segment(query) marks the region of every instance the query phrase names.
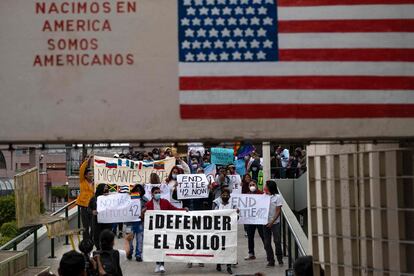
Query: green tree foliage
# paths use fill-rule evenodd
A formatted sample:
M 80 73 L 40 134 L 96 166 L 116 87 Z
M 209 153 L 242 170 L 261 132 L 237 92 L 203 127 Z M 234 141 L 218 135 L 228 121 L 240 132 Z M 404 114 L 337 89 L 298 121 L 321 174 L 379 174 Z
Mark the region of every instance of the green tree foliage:
M 14 195 L 9 195 L 7 196 L 1 196 L 0 199 L 0 227 L 3 223 L 7 222 L 11 222 L 9 221 L 15 220 L 15 200 Z

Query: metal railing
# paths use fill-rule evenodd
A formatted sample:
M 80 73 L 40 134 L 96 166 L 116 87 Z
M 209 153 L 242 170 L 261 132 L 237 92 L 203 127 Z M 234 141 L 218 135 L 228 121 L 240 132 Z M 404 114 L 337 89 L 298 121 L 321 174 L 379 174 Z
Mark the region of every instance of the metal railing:
M 281 229 L 282 241 L 284 256 L 288 256 L 288 267 L 291 268 L 293 267 L 293 263 L 296 259 L 300 257 L 309 255 L 309 248 L 308 239 L 300 224 L 297 219 L 297 218 L 293 212 L 287 204 L 282 205 L 281 225 Z
M 1 245 L 0 250 L 12 250 L 17 251 L 17 245 L 24 240 L 29 237 L 33 234 L 33 262 L 34 266 L 38 266 L 38 230 L 44 225 L 36 225 L 29 228 L 21 234 L 11 240 L 2 246 Z M 76 204 L 76 200 L 68 203 L 64 206 L 51 214 L 49 215 L 54 216 L 58 215 L 64 211 L 65 211 L 65 219 L 68 219 L 69 215 L 69 209 L 72 205 Z M 52 237 L 51 242 L 51 258 L 55 258 L 54 253 L 54 240 Z M 78 207 L 78 228 L 80 225 L 79 205 Z M 68 240 L 68 236 L 65 236 L 65 244 L 69 244 Z

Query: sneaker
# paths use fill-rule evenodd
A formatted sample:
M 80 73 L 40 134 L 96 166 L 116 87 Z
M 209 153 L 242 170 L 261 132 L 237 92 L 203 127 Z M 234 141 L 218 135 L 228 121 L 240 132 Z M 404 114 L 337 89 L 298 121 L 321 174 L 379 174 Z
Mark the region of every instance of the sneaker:
M 136 261 L 138 262 L 142 262 L 142 260 L 141 256 L 136 256 Z
M 227 267 L 227 271 L 229 274 L 233 274 L 232 270 L 230 266 Z
M 255 255 L 250 255 L 246 257 L 245 256 L 244 260 L 255 260 L 256 259 Z
M 165 265 L 160 265 L 159 271 L 161 272 L 159 273 L 165 273 L 166 272 L 164 266 Z
M 275 265 L 275 263 L 273 262 L 267 262 L 269 263 L 265 266 L 268 267 L 274 267 Z
M 192 263 L 187 263 L 187 268 L 192 268 Z
M 221 266 L 220 264 L 217 264 L 216 269 L 218 271 L 222 271 Z
M 132 259 L 132 255 L 127 255 L 127 259 L 130 260 Z
M 159 273 L 160 271 L 160 265 L 157 264 L 154 271 L 155 273 Z
M 204 263 L 199 263 L 199 267 L 204 267 Z
M 283 261 L 278 261 L 280 267 L 282 267 L 284 265 Z

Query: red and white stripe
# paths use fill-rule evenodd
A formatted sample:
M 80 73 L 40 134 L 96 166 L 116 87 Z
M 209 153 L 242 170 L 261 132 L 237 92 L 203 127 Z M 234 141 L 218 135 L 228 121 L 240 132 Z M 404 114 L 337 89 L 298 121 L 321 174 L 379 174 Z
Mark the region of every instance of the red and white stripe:
M 179 63 L 181 117 L 184 119 L 224 119 L 291 118 L 369 118 L 392 117 L 414 117 L 414 0 L 278 0 L 279 62 L 253 63 Z

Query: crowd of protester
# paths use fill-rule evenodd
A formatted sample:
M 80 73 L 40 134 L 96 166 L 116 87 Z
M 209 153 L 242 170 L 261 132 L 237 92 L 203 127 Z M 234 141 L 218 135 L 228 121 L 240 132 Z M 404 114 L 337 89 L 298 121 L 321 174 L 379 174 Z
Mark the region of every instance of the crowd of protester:
M 306 151 L 300 147 L 296 147 L 293 152 L 286 148 L 281 146 L 277 146 L 274 150 L 271 155 L 271 177 L 275 179 L 283 178 L 297 178 L 301 176 L 305 172 L 307 168 L 306 161 Z
M 128 223 L 108 224 L 98 222 L 96 201 L 98 196 L 105 195 L 109 193 L 107 184 L 100 184 L 93 188 L 93 179 L 90 158 L 89 156 L 83 163 L 80 169 L 80 195 L 78 199 L 78 204 L 81 208 L 81 218 L 84 229 L 83 240 L 80 244 L 79 249 L 82 253 L 71 251 L 63 255 L 58 275 L 122 275 L 122 266 L 123 260 L 132 260 L 133 254 L 137 262 L 142 262 L 144 229 L 142 221 Z M 228 209 L 237 208 L 229 203 L 233 187 L 228 175 L 237 174 L 235 165 L 217 166 L 217 174 L 209 183 L 209 198 L 177 200 L 177 175 L 204 173 L 204 169 L 211 164 L 211 155 L 209 150 L 199 151 L 190 151 L 186 157 L 179 157 L 171 148 L 161 149 L 156 148 L 151 151 L 122 153 L 113 155 L 114 158 L 119 158 L 143 161 L 159 160 L 169 157 L 176 158 L 176 163 L 165 179 L 160 179 L 156 173 L 152 173 L 150 177 L 150 183 L 143 185 L 161 184 L 170 189 L 171 198 L 169 200 L 161 198 L 161 185 L 153 186 L 151 190 L 151 198 L 145 198 L 144 186 L 140 184 L 133 186 L 131 192 L 138 192 L 141 196 L 142 213 L 141 220 L 147 210 L 184 210 L 188 211 Z M 262 168 L 260 155 L 253 152 L 244 156 L 246 173 L 241 176 L 241 192 L 248 194 L 267 194 L 271 197 L 267 225 L 245 225 L 246 238 L 248 239 L 248 252 L 244 260 L 248 261 L 256 259 L 254 238 L 256 229 L 260 237 L 267 257 L 267 267 L 275 267 L 275 256 L 279 265 L 283 267 L 280 220 L 282 203 L 282 197 L 278 194 L 277 183 L 273 180 L 267 180 L 262 187 L 258 186 L 258 182 Z M 278 146 L 272 156 L 272 161 L 277 163 L 279 177 L 283 178 L 291 176 L 297 177 L 306 170 L 306 152 L 298 147 L 291 156 L 289 150 Z M 117 250 L 113 249 L 115 236 L 125 239 L 124 250 Z M 166 270 L 165 264 L 161 261 L 156 263 L 154 272 L 163 274 Z M 226 263 L 226 271 L 232 275 L 232 265 Z M 222 266 L 217 263 L 216 270 L 221 272 Z M 83 271 L 85 274 L 76 274 L 75 270 Z M 188 262 L 187 267 L 191 268 L 194 264 Z M 198 266 L 205 267 L 201 262 Z M 79 266 L 73 263 L 79 261 Z M 274 250 L 272 245 L 273 238 Z

